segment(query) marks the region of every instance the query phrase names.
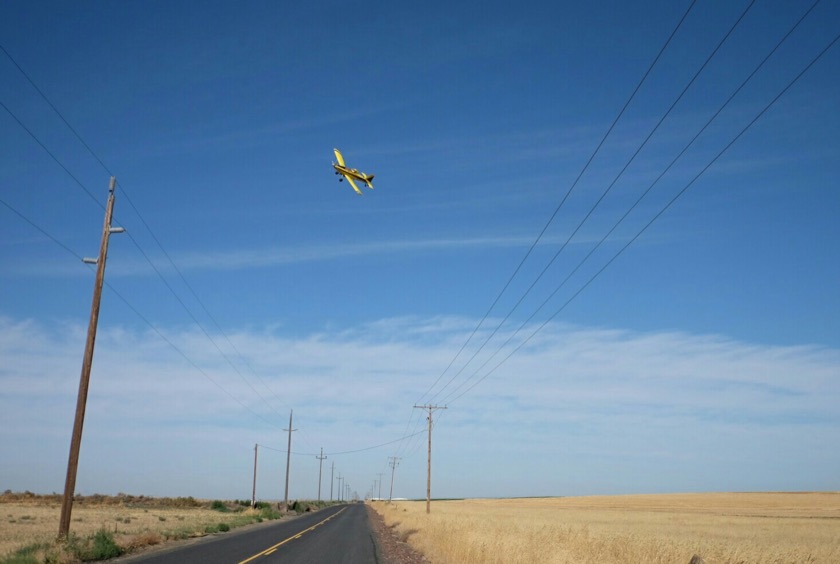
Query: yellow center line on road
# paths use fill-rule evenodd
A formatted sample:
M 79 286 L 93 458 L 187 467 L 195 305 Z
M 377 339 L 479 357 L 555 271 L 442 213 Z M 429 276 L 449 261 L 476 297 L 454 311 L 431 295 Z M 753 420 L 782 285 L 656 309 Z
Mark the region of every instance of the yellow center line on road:
M 249 558 L 238 563 L 239 564 L 245 564 L 265 555 L 271 554 L 284 544 L 292 540 L 300 538 L 302 535 L 313 530 L 319 526 L 325 523 L 338 515 L 346 509 L 346 506 L 329 517 L 302 531 L 272 546 Z

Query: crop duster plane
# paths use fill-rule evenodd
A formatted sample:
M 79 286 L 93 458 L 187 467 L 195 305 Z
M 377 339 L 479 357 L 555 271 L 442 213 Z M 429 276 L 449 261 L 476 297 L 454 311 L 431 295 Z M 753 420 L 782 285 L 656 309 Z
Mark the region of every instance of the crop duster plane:
M 343 175 L 338 179 L 341 181 L 346 178 L 348 182 L 358 195 L 362 195 L 362 192 L 354 181 L 353 179 L 365 182 L 368 188 L 373 189 L 372 181 L 374 177 L 373 173 L 369 175 L 354 169 L 348 168 L 345 164 L 344 158 L 339 150 L 335 147 L 334 151 L 337 163 L 333 163 L 336 175 Z

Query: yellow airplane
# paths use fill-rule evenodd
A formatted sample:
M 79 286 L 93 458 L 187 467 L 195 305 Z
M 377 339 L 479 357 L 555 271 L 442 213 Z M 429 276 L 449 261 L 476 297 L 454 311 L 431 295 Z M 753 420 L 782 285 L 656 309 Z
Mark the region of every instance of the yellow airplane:
M 368 188 L 373 189 L 372 181 L 375 175 L 369 175 L 354 169 L 346 167 L 344 159 L 340 151 L 336 148 L 334 151 L 337 163 L 333 163 L 336 175 L 341 175 L 343 177 L 338 180 L 341 181 L 345 178 L 358 195 L 362 195 L 362 192 L 353 180 L 359 180 L 366 183 Z

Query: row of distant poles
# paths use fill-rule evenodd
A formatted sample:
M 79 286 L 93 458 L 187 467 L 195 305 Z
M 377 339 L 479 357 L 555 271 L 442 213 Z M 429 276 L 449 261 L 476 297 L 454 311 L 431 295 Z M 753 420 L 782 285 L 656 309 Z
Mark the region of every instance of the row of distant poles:
M 291 432 L 298 430 L 293 428 L 292 424 L 293 418 L 293 410 L 290 410 L 290 416 L 289 429 L 282 429 L 288 432 L 287 458 L 285 484 L 284 503 L 287 508 L 289 504 L 289 487 L 291 444 Z M 333 500 L 333 479 L 340 482 L 338 500 L 340 501 L 349 497 L 349 491 L 350 487 L 346 482 L 342 485 L 343 478 L 339 473 L 338 477 L 334 478 L 335 463 L 333 462 L 331 470 L 330 485 L 330 500 Z M 254 444 L 254 460 L 251 504 L 252 508 L 256 508 L 256 490 L 258 459 L 258 452 L 259 444 Z M 319 460 L 318 501 L 321 501 L 321 493 L 323 461 L 328 458 L 323 452 L 323 446 L 320 450 L 320 455 L 314 456 Z
M 96 259 L 84 258 L 83 262 L 97 265 L 91 310 L 81 373 L 63 497 L 59 527 L 59 538 L 66 538 L 69 533 L 82 434 L 96 335 L 110 234 L 125 232 L 124 228 L 111 226 L 115 198 L 116 178 L 111 176 L 109 186 L 109 190 L 99 254 Z M 428 410 L 428 441 L 426 513 L 430 513 L 431 485 L 431 457 L 432 415 L 434 410 L 446 409 L 446 406 L 422 405 L 415 405 L 414 408 Z M 288 443 L 284 503 L 288 506 L 289 477 L 291 445 L 292 422 L 293 412 L 290 412 L 289 428 L 283 430 L 288 432 Z M 257 444 L 255 445 L 253 486 L 252 491 L 252 506 L 256 505 Z M 321 454 L 316 456 L 319 460 L 319 475 L 318 496 L 319 502 L 322 477 L 322 463 L 325 458 L 322 447 Z M 395 457 L 389 457 L 389 464 L 392 468 L 390 501 L 392 496 L 394 472 L 399 459 Z M 331 471 L 331 498 L 333 477 Z
M 293 410 L 290 410 L 289 429 L 282 429 L 288 432 L 287 456 L 284 502 L 287 507 L 289 503 L 289 487 L 291 444 L 291 432 L 298 430 L 293 428 Z M 350 486 L 346 482 L 346 477 L 342 477 L 340 473 L 337 477 L 334 476 L 335 464 L 334 460 L 331 467 L 330 486 L 330 502 L 333 498 L 333 480 L 337 480 L 339 484 L 339 490 L 338 501 L 349 499 Z M 254 444 L 254 457 L 251 505 L 254 509 L 257 503 L 256 498 L 256 490 L 259 444 Z M 321 501 L 321 492 L 323 468 L 323 461 L 328 458 L 321 447 L 319 455 L 314 456 L 319 461 L 318 500 Z M 393 497 L 394 473 L 400 459 L 394 456 L 389 458 L 389 464 L 392 468 L 389 498 L 389 503 Z M 379 499 L 381 499 L 381 489 L 382 473 L 379 473 Z M 430 492 L 430 480 L 427 484 L 427 499 Z M 435 406 L 421 406 L 424 408 L 441 409 Z M 371 491 L 371 498 L 375 490 L 376 480 Z

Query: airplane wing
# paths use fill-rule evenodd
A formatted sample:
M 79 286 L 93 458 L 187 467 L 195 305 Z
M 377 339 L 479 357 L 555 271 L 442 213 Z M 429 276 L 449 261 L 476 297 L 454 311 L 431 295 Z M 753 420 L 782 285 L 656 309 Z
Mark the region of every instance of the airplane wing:
M 355 183 L 352 177 L 348 175 L 344 175 L 344 176 L 355 191 L 358 195 L 363 195 L 362 191 L 361 191 Z M 336 151 L 338 155 L 339 153 L 338 152 Z
M 345 162 L 342 155 L 339 150 L 335 147 L 334 151 L 336 159 L 338 164 L 343 167 L 345 166 Z

